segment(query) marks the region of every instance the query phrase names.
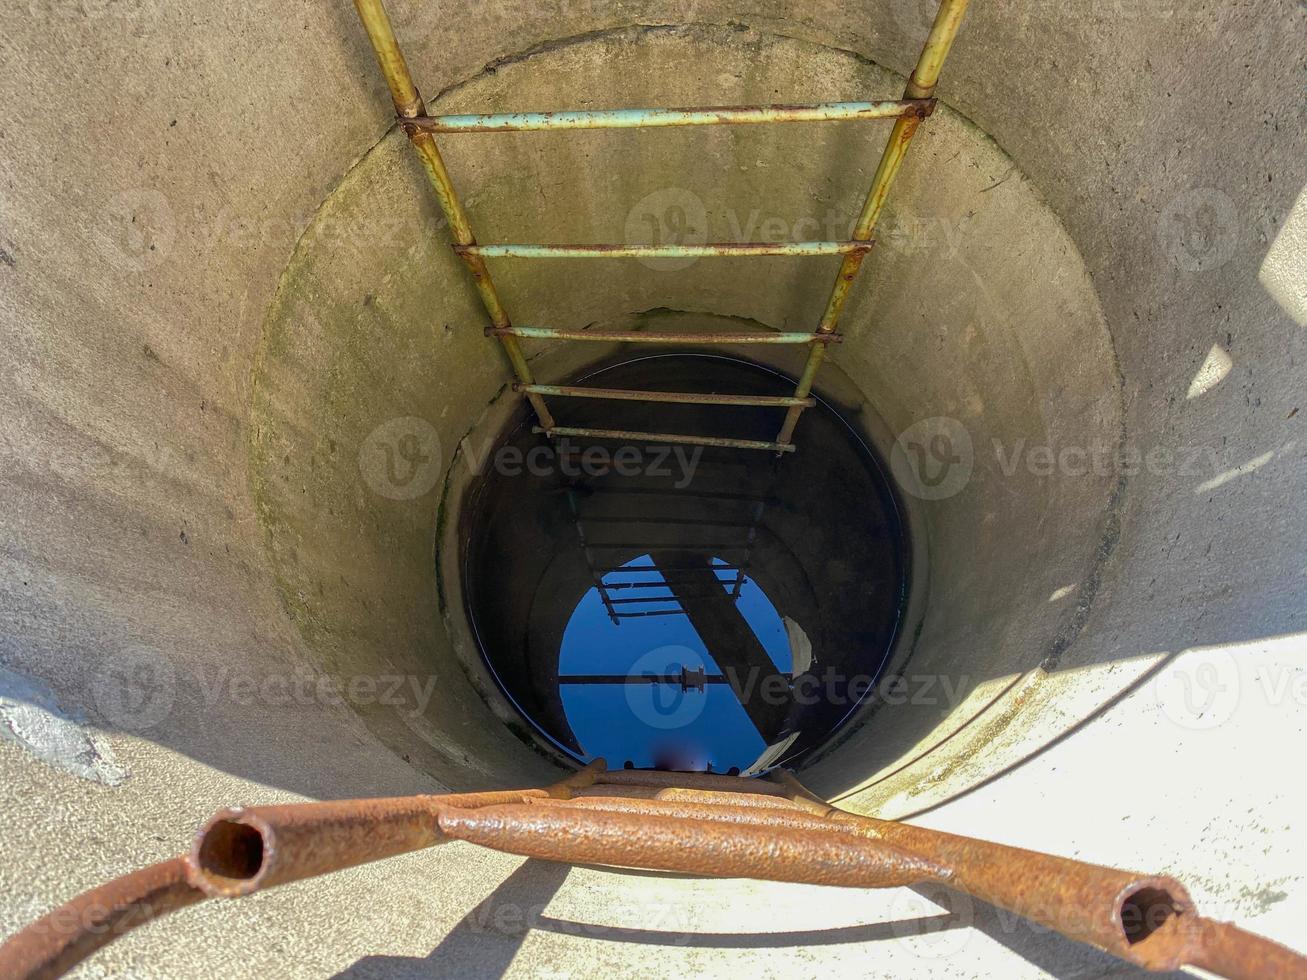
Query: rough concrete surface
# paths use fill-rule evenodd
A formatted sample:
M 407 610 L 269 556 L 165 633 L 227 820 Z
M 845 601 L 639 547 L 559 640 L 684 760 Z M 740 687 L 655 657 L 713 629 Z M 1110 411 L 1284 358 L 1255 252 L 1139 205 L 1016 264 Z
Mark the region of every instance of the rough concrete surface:
M 0 933 L 110 876 L 182 851 L 198 823 L 219 805 L 529 784 L 557 772 L 466 665 L 464 622 L 439 608 L 436 570 L 450 571 L 439 505 L 456 447 L 501 418 L 506 375 L 391 113 L 370 52 L 348 4 L 39 0 L 0 13 L 0 365 L 0 666 L 26 679 L 27 704 L 58 705 L 130 775 L 115 787 L 57 769 L 14 740 L 0 740 Z M 913 505 L 920 570 L 900 669 L 958 682 L 954 701 L 874 706 L 804 777 L 848 806 L 997 840 L 1183 878 L 1203 909 L 1301 947 L 1307 850 L 1290 828 L 1307 803 L 1290 765 L 1303 751 L 1307 539 L 1301 214 L 1290 218 L 1307 182 L 1306 11 L 1291 2 L 1061 5 L 975 0 L 939 88 L 946 107 L 923 128 L 848 313 L 847 335 L 826 384 L 884 452 L 922 420 L 944 418 L 967 431 L 975 457 L 955 493 Z M 453 845 L 236 902 L 208 903 L 136 932 L 85 965 L 85 976 L 534 976 L 578 973 L 1093 977 L 1129 974 L 1112 960 L 996 914 L 910 891 L 856 892 L 559 868 Z M 420 88 L 442 108 L 535 109 L 893 97 L 923 37 L 931 3 L 395 3 L 391 10 Z M 639 235 L 699 201 L 710 238 L 824 237 L 808 222 L 854 209 L 879 151 L 880 128 L 791 126 L 642 134 L 547 134 L 447 139 L 447 158 L 483 240 L 595 241 Z M 779 263 L 766 276 L 593 264 L 570 276 L 503 262 L 504 298 L 519 321 L 561 326 L 627 322 L 657 308 L 747 318 L 781 330 L 809 325 L 826 294 L 828 266 Z M 400 493 L 375 470 L 393 418 L 422 421 L 429 487 Z M 567 350 L 536 358 L 542 376 L 576 366 Z M 394 699 L 356 679 L 399 678 Z M 1083 465 L 1099 444 L 1128 462 Z

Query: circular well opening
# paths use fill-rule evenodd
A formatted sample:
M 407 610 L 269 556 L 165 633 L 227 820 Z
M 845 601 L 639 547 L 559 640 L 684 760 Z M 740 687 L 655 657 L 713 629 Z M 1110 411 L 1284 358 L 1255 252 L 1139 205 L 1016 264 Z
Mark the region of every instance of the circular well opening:
M 901 510 L 880 461 L 837 412 L 820 402 L 803 413 L 794 437 L 797 452 L 681 445 L 611 436 L 577 435 L 544 440 L 524 414 L 501 437 L 462 511 L 465 597 L 485 663 L 506 697 L 539 732 L 578 762 L 603 756 L 609 765 L 751 773 L 790 762 L 823 745 L 873 689 L 896 640 L 907 596 L 908 552 Z M 786 409 L 782 407 L 673 404 L 576 398 L 551 398 L 558 425 L 567 428 L 706 435 L 774 442 Z M 588 387 L 772 396 L 792 394 L 794 381 L 754 364 L 720 356 L 664 354 L 621 361 L 571 382 Z

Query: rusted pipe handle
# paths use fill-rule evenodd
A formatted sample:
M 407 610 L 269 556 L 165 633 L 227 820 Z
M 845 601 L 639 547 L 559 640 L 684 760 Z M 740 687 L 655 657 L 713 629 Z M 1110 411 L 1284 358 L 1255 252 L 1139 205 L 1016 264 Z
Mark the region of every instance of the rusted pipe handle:
M 856 837 L 832 828 L 821 829 L 725 822 L 686 817 L 594 809 L 515 804 L 471 810 L 451 809 L 440 812 L 439 828 L 450 837 L 515 854 L 568 863 L 593 863 L 721 877 L 745 877 L 757 879 L 874 888 L 948 880 L 949 872 L 929 860 L 883 842 Z
M 207 895 L 188 884 L 184 859 L 178 857 L 125 875 L 84 893 L 27 926 L 0 946 L 0 977 L 36 980 L 59 977 L 101 948 L 137 926 L 203 900 Z
M 791 780 L 779 785 L 729 777 L 639 772 L 604 774 L 600 762 L 547 789 L 474 794 L 297 804 L 221 811 L 202 828 L 190 855 L 144 869 L 86 893 L 23 930 L 0 948 L 0 977 L 56 977 L 129 929 L 209 896 L 235 896 L 453 839 L 549 860 L 857 887 L 886 887 L 932 881 L 975 895 L 1155 971 L 1191 964 L 1236 979 L 1270 976 L 1307 980 L 1307 959 L 1268 940 L 1197 916 L 1179 883 L 845 813 L 822 803 Z

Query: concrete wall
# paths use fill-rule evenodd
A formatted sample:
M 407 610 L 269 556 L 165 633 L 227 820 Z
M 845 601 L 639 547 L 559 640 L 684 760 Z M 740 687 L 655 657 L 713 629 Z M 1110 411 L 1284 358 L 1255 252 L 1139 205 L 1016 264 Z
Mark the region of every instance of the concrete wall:
M 2 926 L 6 931 L 102 878 L 180 851 L 199 820 L 221 804 L 522 783 L 549 777 L 551 762 L 509 732 L 460 666 L 434 596 L 440 494 L 459 440 L 493 422 L 505 375 L 401 137 L 388 130 L 387 98 L 348 6 L 38 2 L 3 13 L 4 179 L 0 196 L 0 317 L 5 325 L 0 664 L 5 804 Z M 1280 766 L 1302 743 L 1303 521 L 1301 258 L 1290 215 L 1307 179 L 1301 82 L 1304 12 L 1290 4 L 1101 5 L 1090 11 L 977 0 L 940 87 L 948 109 L 931 120 L 904 173 L 827 384 L 884 447 L 924 418 L 950 418 L 971 437 L 974 465 L 955 494 L 916 507 L 925 562 L 904 670 L 955 682 L 946 703 L 878 706 L 807 778 L 848 805 L 1099 861 L 1180 874 L 1205 905 L 1292 943 L 1306 861 L 1288 826 L 1305 801 Z M 145 973 L 422 972 L 427 954 L 466 973 L 536 972 L 570 954 L 597 968 L 666 972 L 835 971 L 873 953 L 898 973 L 986 964 L 1014 975 L 1105 973 L 1112 964 L 1058 940 L 1005 927 L 984 909 L 954 910 L 941 948 L 908 894 L 848 897 L 725 882 L 693 887 L 576 870 L 565 884 L 528 863 L 491 899 L 517 860 L 452 847 L 235 904 L 205 906 L 125 940 L 98 962 Z M 394 5 L 396 24 L 422 90 L 450 110 L 780 101 L 893 96 L 924 34 L 926 3 L 857 5 L 597 4 Z M 446 153 L 483 240 L 602 240 L 635 236 L 701 202 L 709 239 L 820 236 L 800 219 L 852 212 L 878 153 L 872 130 L 844 127 L 449 139 Z M 703 261 L 689 269 L 506 267 L 502 291 L 518 321 L 568 326 L 618 321 L 656 307 L 748 317 L 776 328 L 808 326 L 826 291 L 825 266 L 781 263 L 763 277 Z M 480 932 L 468 909 L 544 904 L 555 919 L 597 923 L 608 943 L 560 927 Z M 1095 449 L 1103 442 L 1128 465 L 1032 467 L 1032 447 Z M 407 431 L 418 437 L 418 483 L 391 480 L 375 452 Z M 792 937 L 672 943 L 657 934 L 776 931 Z M 394 695 L 355 684 L 344 704 L 333 687 L 381 673 L 401 679 Z M 788 913 L 761 927 L 748 911 L 762 900 Z M 539 369 L 565 375 L 579 355 L 563 350 Z M 820 927 L 846 927 L 849 945 L 825 946 Z

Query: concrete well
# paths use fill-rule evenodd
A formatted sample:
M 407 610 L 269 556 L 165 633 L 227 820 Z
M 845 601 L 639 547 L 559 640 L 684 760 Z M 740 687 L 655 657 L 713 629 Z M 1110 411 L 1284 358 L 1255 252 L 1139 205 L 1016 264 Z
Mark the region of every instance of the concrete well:
M 479 664 L 461 590 L 458 521 L 481 457 L 521 407 L 472 290 L 349 6 L 41 2 L 4 12 L 0 313 L 5 329 L 0 517 L 0 762 L 4 799 L 0 926 L 4 934 L 103 879 L 180 852 L 205 816 L 223 805 L 513 786 L 554 780 L 568 762 L 529 731 Z M 805 783 L 849 809 L 1185 880 L 1202 910 L 1300 947 L 1307 851 L 1290 829 L 1307 797 L 1283 763 L 1302 749 L 1307 578 L 1302 364 L 1305 344 L 1303 10 L 1293 4 L 1096 5 L 1092 10 L 975 0 L 889 206 L 817 389 L 892 466 L 911 533 L 913 582 L 889 668 L 905 686 L 869 702 L 801 768 Z M 1122 976 L 1115 960 L 973 905 L 909 891 L 862 892 L 559 868 L 455 844 L 231 903 L 210 903 L 134 933 L 89 962 L 86 975 L 499 976 L 556 973 L 853 974 Z M 934 10 L 928 0 L 841 5 L 686 3 L 422 5 L 395 1 L 391 13 L 418 83 L 437 112 L 897 98 Z M 869 182 L 888 124 L 845 123 L 652 131 L 449 136 L 440 144 L 481 241 L 599 242 L 685 234 L 709 241 L 844 237 Z M 503 300 L 518 323 L 572 328 L 811 329 L 826 297 L 837 259 L 495 263 Z M 540 379 L 561 382 L 624 351 L 568 343 L 527 349 Z M 758 351 L 753 360 L 793 376 L 796 356 Z M 913 454 L 941 433 L 957 451 L 937 460 Z M 392 452 L 406 435 L 419 440 L 402 479 Z

